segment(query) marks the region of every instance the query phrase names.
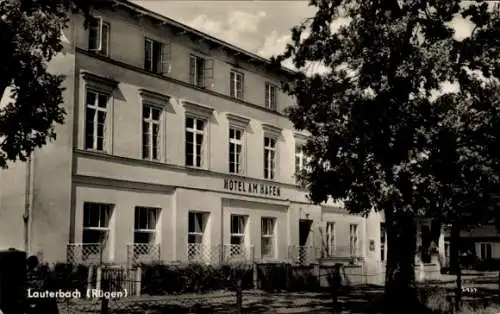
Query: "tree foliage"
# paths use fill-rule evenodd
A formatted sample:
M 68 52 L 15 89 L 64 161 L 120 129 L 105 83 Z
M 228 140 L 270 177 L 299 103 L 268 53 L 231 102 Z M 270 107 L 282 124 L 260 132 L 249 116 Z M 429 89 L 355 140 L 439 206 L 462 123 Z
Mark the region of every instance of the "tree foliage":
M 0 108 L 0 167 L 5 168 L 8 161 L 25 160 L 36 148 L 45 145 L 48 139 L 55 139 L 55 125 L 63 123 L 65 112 L 63 107 L 62 86 L 64 76 L 52 73 L 48 69 L 48 64 L 63 48 L 61 41 L 61 31 L 67 27 L 71 13 L 81 12 L 88 18 L 90 14 L 90 8 L 99 3 L 95 1 L 71 0 L 47 1 L 43 0 L 6 0 L 0 2 L 0 41 L 2 45 L 0 61 L 0 68 L 2 72 L 0 79 L 0 91 L 6 104 Z M 109 1 L 100 1 L 100 5 L 105 5 Z
M 300 175 L 313 201 L 319 203 L 329 199 L 342 200 L 349 212 L 366 214 L 372 209 L 383 211 L 388 225 L 389 254 L 387 280 L 394 281 L 399 288 L 410 287 L 413 279 L 413 253 L 398 257 L 391 254 L 395 250 L 413 250 L 416 217 L 428 216 L 469 225 L 491 221 L 498 207 L 500 142 L 499 131 L 500 21 L 498 10 L 493 12 L 486 2 L 464 3 L 460 0 L 370 1 L 342 0 L 314 0 L 309 3 L 318 9 L 314 16 L 292 29 L 292 42 L 283 54 L 274 60 L 277 64 L 290 57 L 296 68 L 303 69 L 310 63 L 320 63 L 332 71 L 308 76 L 302 69 L 283 88 L 296 99 L 297 104 L 289 109 L 288 115 L 297 129 L 310 131 L 311 135 L 305 149 L 310 158 L 309 171 Z M 457 15 L 469 19 L 475 26 L 471 36 L 463 40 L 456 37 L 450 23 Z M 331 26 L 340 17 L 349 22 L 337 29 Z M 457 90 L 444 90 L 443 83 L 458 86 Z M 406 271 L 405 279 L 394 277 Z

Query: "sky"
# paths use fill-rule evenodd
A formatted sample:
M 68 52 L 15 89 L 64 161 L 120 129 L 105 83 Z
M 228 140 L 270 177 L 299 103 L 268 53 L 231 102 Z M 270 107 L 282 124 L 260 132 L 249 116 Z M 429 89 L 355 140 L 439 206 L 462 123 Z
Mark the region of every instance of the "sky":
M 314 15 L 315 9 L 308 6 L 308 1 L 197 1 L 137 0 L 133 2 L 150 10 L 168 17 L 220 39 L 267 58 L 282 53 L 290 37 L 290 29 L 301 22 L 306 18 Z
M 285 1 L 244 1 L 239 0 L 225 1 L 202 1 L 146 0 L 134 0 L 133 2 L 159 14 L 163 15 L 254 53 L 267 58 L 282 53 L 286 45 L 290 40 L 290 29 L 315 13 L 315 8 L 309 6 L 309 1 L 305 0 Z M 469 21 L 456 17 L 452 23 L 455 28 L 457 38 L 466 38 L 472 30 L 472 25 Z M 294 68 L 289 61 L 282 65 Z

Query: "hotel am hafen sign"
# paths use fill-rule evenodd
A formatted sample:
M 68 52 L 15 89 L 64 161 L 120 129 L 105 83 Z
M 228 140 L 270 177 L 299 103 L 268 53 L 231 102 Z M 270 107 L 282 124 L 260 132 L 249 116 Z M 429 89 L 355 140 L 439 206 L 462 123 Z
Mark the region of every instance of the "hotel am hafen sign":
M 239 192 L 251 194 L 256 194 L 265 196 L 269 196 L 280 197 L 281 193 L 280 192 L 280 188 L 276 186 L 259 183 L 255 183 L 247 182 L 240 180 L 228 179 L 224 179 L 224 189 L 230 191 L 235 192 Z

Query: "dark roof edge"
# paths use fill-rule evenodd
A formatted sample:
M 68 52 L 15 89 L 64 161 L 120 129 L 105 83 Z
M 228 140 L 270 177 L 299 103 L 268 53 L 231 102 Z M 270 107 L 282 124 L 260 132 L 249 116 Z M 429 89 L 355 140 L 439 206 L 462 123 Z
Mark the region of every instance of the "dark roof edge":
M 138 5 L 127 0 L 112 0 L 116 5 L 124 6 L 137 12 L 142 13 L 160 21 L 188 32 L 201 37 L 208 41 L 221 46 L 225 48 L 244 55 L 250 58 L 263 63 L 267 65 L 271 65 L 270 59 L 265 58 L 224 41 L 197 30 L 179 22 Z M 276 71 L 281 71 L 285 74 L 292 75 L 297 73 L 297 72 L 282 66 Z

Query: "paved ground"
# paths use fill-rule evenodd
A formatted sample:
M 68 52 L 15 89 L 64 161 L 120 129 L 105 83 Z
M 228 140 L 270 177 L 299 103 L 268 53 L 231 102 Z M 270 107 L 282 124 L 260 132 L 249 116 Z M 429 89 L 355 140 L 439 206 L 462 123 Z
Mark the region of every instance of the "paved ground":
M 149 314 L 172 313 L 220 313 L 225 314 L 236 313 L 236 297 L 234 293 L 222 291 L 202 295 L 198 294 L 175 296 L 176 295 L 156 297 L 149 296 L 131 297 L 124 299 L 109 302 L 109 314 L 124 313 L 128 314 L 143 313 Z M 243 298 L 244 313 L 304 313 L 332 313 L 332 298 L 326 293 L 266 293 L 259 291 L 244 291 Z M 379 313 L 383 292 L 383 287 L 372 286 L 347 289 L 339 298 L 340 313 Z M 497 273 L 490 273 L 485 275 L 471 274 L 464 274 L 464 288 L 472 288 L 464 292 L 464 300 L 474 306 L 482 306 L 486 304 L 496 303 L 498 299 L 498 286 Z M 60 303 L 60 314 L 89 313 L 99 313 L 100 307 L 100 300 L 71 300 Z M 443 276 L 439 282 L 427 283 L 419 286 L 436 287 L 447 288 L 448 294 L 452 294 L 455 286 L 455 276 Z

